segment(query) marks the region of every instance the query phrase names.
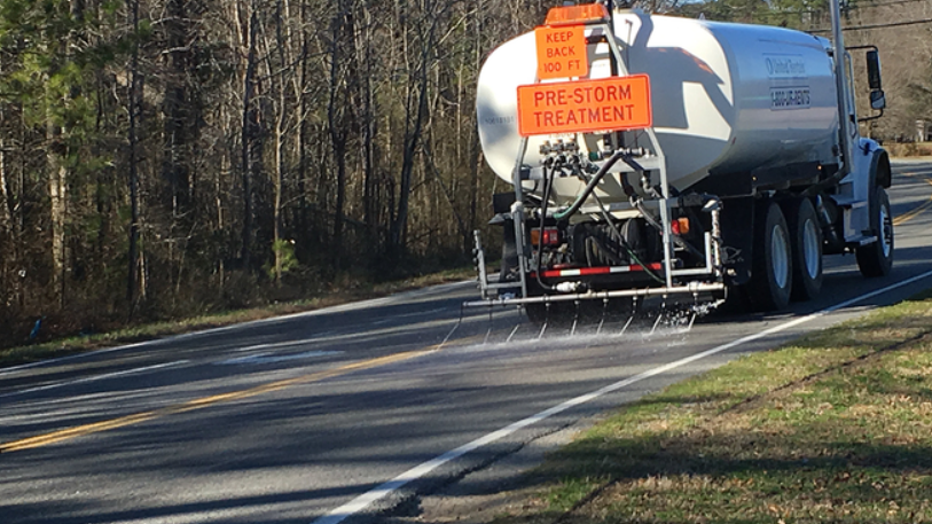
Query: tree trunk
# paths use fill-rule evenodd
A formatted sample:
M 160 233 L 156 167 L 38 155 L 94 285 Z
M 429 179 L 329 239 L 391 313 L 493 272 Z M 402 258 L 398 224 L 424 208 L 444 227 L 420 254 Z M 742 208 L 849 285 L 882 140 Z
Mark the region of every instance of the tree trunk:
M 280 286 L 283 269 L 282 237 L 281 233 L 282 223 L 282 198 L 284 171 L 283 160 L 284 138 L 284 132 L 282 128 L 281 121 L 282 117 L 279 117 L 275 133 L 275 160 L 273 222 L 273 237 L 275 277 L 274 278 L 276 286 Z
M 254 237 L 253 224 L 254 220 L 253 183 L 253 175 L 256 168 L 255 151 L 259 125 L 259 113 L 254 101 L 256 86 L 257 53 L 258 21 L 254 0 L 250 0 L 247 21 L 248 27 L 244 34 L 248 34 L 247 50 L 247 59 L 243 82 L 243 103 L 241 143 L 242 153 L 243 217 L 241 257 L 244 268 L 251 271 Z
M 16 287 L 11 280 L 12 268 L 16 263 L 13 229 L 13 218 L 7 172 L 8 168 L 6 152 L 6 142 L 5 138 L 0 138 L 0 292 L 5 296 L 10 296 L 10 292 Z M 0 313 L 4 310 L 4 305 L 0 303 Z M 0 124 L 4 119 L 0 112 Z
M 297 65 L 299 72 L 295 77 L 295 96 L 298 101 L 298 128 L 295 138 L 295 149 L 297 156 L 297 199 L 296 222 L 297 235 L 296 256 L 303 262 L 307 262 L 312 251 L 309 219 L 308 214 L 308 195 L 309 157 L 308 142 L 310 133 L 308 121 L 309 105 L 308 96 L 303 92 L 309 84 L 311 74 L 309 57 L 310 47 L 310 36 L 307 27 L 310 18 L 309 7 L 306 2 L 301 2 L 299 6 L 300 16 L 300 39 L 298 53 L 301 58 Z
M 274 280 L 277 287 L 281 285 L 284 261 L 284 241 L 282 237 L 283 219 L 283 199 L 285 175 L 285 147 L 289 117 L 292 113 L 289 109 L 289 98 L 290 80 L 295 74 L 288 48 L 284 25 L 290 18 L 290 9 L 284 0 L 277 0 L 276 4 L 274 52 L 270 38 L 265 38 L 265 53 L 269 79 L 271 83 L 271 92 L 275 94 L 277 104 L 274 134 L 273 225 Z M 279 65 L 274 64 L 273 57 L 277 57 Z M 296 95 L 301 96 L 296 88 Z
M 364 4 L 362 27 L 357 29 L 356 43 L 355 47 L 360 56 L 355 60 L 361 73 L 357 85 L 357 120 L 360 124 L 361 131 L 360 144 L 360 152 L 364 181 L 363 201 L 364 219 L 366 226 L 367 244 L 375 248 L 376 254 L 380 250 L 378 246 L 379 206 L 377 187 L 378 182 L 375 161 L 375 142 L 377 126 L 373 96 L 372 37 L 371 25 L 373 23 L 370 10 Z
M 166 54 L 167 70 L 165 90 L 163 94 L 162 109 L 164 118 L 162 175 L 167 184 L 167 208 L 171 211 L 172 223 L 187 214 L 189 210 L 189 169 L 187 155 L 189 137 L 187 131 L 191 124 L 190 103 L 186 77 L 189 73 L 190 37 L 187 26 L 188 16 L 185 0 L 167 0 L 165 8 L 167 13 L 163 27 L 168 48 Z
M 52 276 L 51 281 L 52 287 L 60 307 L 64 306 L 65 299 L 64 294 L 65 279 L 67 267 L 66 238 L 67 205 L 67 188 L 68 172 L 64 161 L 65 147 L 61 142 L 61 132 L 50 124 L 47 129 L 48 151 L 50 212 L 51 234 Z
M 329 97 L 327 114 L 328 128 L 332 146 L 333 159 L 336 169 L 336 194 L 333 230 L 330 253 L 332 266 L 338 269 L 342 264 L 345 202 L 346 198 L 346 149 L 348 133 L 346 118 L 347 110 L 346 78 L 340 73 L 347 67 L 343 62 L 345 58 L 341 45 L 345 34 L 353 35 L 346 27 L 348 6 L 342 0 L 337 7 L 337 12 L 332 21 L 331 33 Z
M 137 303 L 139 257 L 138 253 L 139 233 L 139 211 L 137 151 L 138 141 L 136 126 L 136 122 L 138 114 L 138 98 L 141 86 L 141 77 L 138 70 L 138 46 L 134 45 L 131 58 L 129 75 L 128 112 L 129 117 L 128 138 L 129 147 L 127 164 L 129 178 L 128 182 L 130 195 L 130 217 L 128 245 L 127 288 L 126 295 L 129 306 L 129 318 L 133 317 Z M 130 13 L 132 27 L 134 35 L 139 29 L 139 0 L 127 0 L 127 7 Z
M 10 195 L 9 178 L 7 173 L 8 169 L 8 165 L 6 151 L 6 139 L 0 136 L 0 244 L 7 246 L 11 246 L 12 242 L 13 220 L 13 203 Z M 7 248 L 3 254 L 5 259 L 9 258 L 12 248 Z M 0 123 L 4 120 L 0 114 Z
M 412 178 L 416 154 L 421 138 L 422 130 L 428 103 L 428 92 L 427 88 L 428 72 L 425 59 L 421 66 L 419 83 L 414 96 L 417 98 L 414 120 L 409 122 L 408 130 L 405 135 L 398 202 L 398 211 L 391 232 L 391 243 L 394 257 L 400 256 L 406 248 L 406 234 Z
M 414 40 L 419 46 L 413 60 L 410 52 L 404 52 L 404 59 L 408 64 L 409 78 L 413 78 L 414 85 L 409 82 L 408 92 L 406 98 L 406 118 L 397 212 L 390 231 L 390 244 L 393 257 L 397 259 L 407 248 L 407 231 L 413 173 L 417 152 L 421 142 L 424 125 L 429 113 L 429 93 L 428 89 L 432 59 L 436 46 L 435 36 L 440 14 L 434 11 L 433 2 L 425 1 L 420 19 L 408 22 L 413 26 Z

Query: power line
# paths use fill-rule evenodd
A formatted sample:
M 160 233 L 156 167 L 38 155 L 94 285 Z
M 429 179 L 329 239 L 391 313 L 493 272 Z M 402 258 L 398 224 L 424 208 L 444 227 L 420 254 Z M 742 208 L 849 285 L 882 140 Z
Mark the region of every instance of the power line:
M 932 18 L 905 21 L 871 24 L 843 27 L 842 31 L 857 31 L 926 24 L 932 23 Z M 850 10 L 876 8 L 895 5 L 918 2 L 925 2 L 929 0 L 890 0 L 885 2 L 863 3 L 857 3 L 846 8 Z M 757 13 L 753 16 L 768 18 L 774 17 L 777 18 L 797 15 L 801 16 L 805 14 L 825 14 L 819 10 L 802 10 L 800 11 L 773 11 Z M 819 29 L 805 30 L 803 31 L 813 34 L 832 32 L 830 28 L 826 29 Z M 744 6 L 736 8 L 732 6 L 725 6 L 730 9 L 735 10 L 744 10 L 748 8 Z
M 883 2 L 861 3 L 859 2 L 853 5 L 849 6 L 849 9 L 859 9 L 881 7 L 892 5 L 897 5 L 918 2 L 925 2 L 928 0 L 893 0 L 891 1 Z
M 875 29 L 893 27 L 916 25 L 932 23 L 932 18 L 926 18 L 928 19 L 923 19 L 907 21 L 873 24 L 869 24 L 857 26 L 842 27 L 842 31 L 854 31 Z M 831 32 L 831 29 L 817 29 L 817 30 L 806 31 L 810 33 L 826 33 Z
M 735 6 L 725 5 L 726 8 L 732 11 L 737 11 L 752 12 L 752 16 L 769 18 L 774 17 L 799 16 L 809 14 L 827 14 L 826 10 L 815 9 L 793 10 L 773 10 L 761 12 L 754 12 L 755 6 Z M 851 12 L 860 9 L 869 9 L 920 2 L 927 2 L 930 0 L 891 0 L 884 2 L 859 2 L 849 5 L 843 10 Z M 814 32 L 821 32 L 824 30 L 819 30 Z

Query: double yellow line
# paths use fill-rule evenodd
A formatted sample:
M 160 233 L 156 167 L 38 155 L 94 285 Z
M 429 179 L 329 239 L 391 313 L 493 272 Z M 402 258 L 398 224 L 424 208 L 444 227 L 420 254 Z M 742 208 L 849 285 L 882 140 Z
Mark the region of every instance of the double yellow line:
M 244 399 L 280 390 L 296 385 L 314 382 L 347 374 L 351 372 L 369 369 L 413 359 L 440 350 L 441 344 L 426 349 L 404 352 L 349 364 L 336 368 L 289 379 L 277 381 L 247 389 L 200 398 L 176 405 L 158 409 L 129 415 L 113 419 L 74 427 L 0 444 L 0 453 L 6 453 L 44 446 L 74 438 L 137 424 L 161 417 L 198 410 L 220 403 Z
M 907 222 L 918 216 L 926 210 L 932 207 L 932 195 L 929 199 L 917 207 L 909 211 L 898 216 L 893 220 L 893 224 L 896 226 Z M 921 177 L 923 181 L 932 186 L 932 180 L 927 176 L 916 173 L 904 172 L 903 175 L 911 177 Z

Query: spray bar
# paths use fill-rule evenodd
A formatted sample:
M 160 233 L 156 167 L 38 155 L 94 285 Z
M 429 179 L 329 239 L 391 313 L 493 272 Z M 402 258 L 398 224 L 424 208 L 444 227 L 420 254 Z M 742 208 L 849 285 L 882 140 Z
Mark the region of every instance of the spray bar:
M 697 295 L 703 293 L 711 294 L 724 292 L 726 287 L 723 283 L 690 283 L 682 286 L 649 288 L 628 290 L 602 291 L 572 294 L 522 298 L 503 298 L 464 302 L 462 307 L 487 307 L 545 303 L 566 302 L 582 300 L 609 299 L 615 298 L 632 297 L 664 296 L 674 294 L 692 294 Z

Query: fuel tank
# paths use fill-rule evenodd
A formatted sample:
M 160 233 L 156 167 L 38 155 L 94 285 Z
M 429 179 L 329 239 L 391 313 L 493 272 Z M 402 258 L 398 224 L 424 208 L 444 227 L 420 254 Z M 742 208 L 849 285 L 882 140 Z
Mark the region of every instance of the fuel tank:
M 669 184 L 681 192 L 708 176 L 745 177 L 754 169 L 806 162 L 837 163 L 833 146 L 837 143 L 838 115 L 835 83 L 828 41 L 805 33 L 778 27 L 723 23 L 646 14 L 635 11 L 620 11 L 613 19 L 614 33 L 629 73 L 648 75 L 654 128 L 665 155 Z M 517 120 L 517 88 L 537 81 L 537 58 L 534 32 L 529 32 L 502 44 L 489 55 L 481 70 L 478 82 L 477 111 L 480 140 L 487 162 L 498 176 L 511 183 L 521 143 Z M 540 144 L 560 138 L 576 140 L 583 150 L 596 147 L 592 136 L 558 135 L 530 135 L 523 165 L 540 166 Z M 588 45 L 589 80 L 612 76 L 609 45 L 604 43 Z M 571 201 L 585 185 L 573 177 L 556 181 L 553 199 L 558 203 Z M 624 200 L 617 182 L 600 185 L 599 194 L 610 201 Z M 644 135 L 633 137 L 643 145 L 647 143 Z M 527 183 L 530 190 L 540 185 Z

